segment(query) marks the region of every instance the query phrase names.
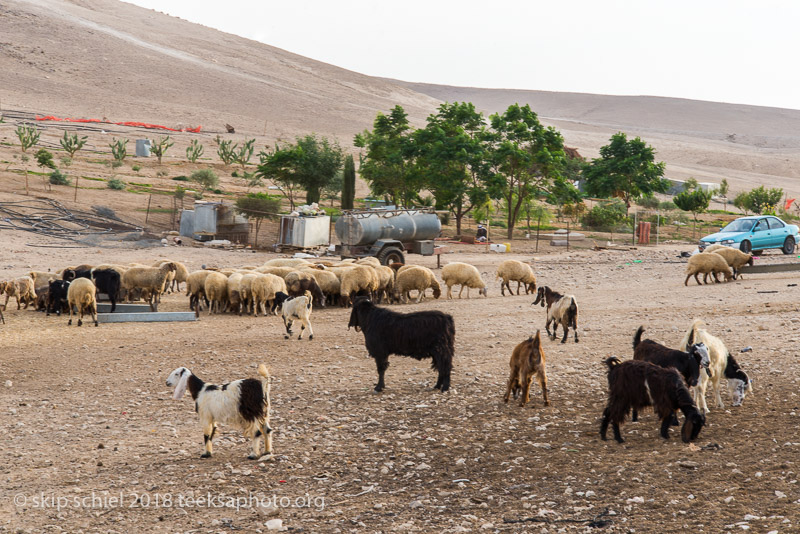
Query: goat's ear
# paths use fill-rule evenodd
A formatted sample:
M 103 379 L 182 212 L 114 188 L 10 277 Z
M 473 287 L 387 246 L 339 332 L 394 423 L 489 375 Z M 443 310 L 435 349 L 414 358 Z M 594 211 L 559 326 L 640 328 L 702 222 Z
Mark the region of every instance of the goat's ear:
M 182 374 L 176 387 L 173 397 L 174 400 L 180 400 L 184 395 L 187 388 L 189 378 L 191 373 L 187 371 Z
M 539 346 L 541 345 L 541 341 L 540 330 L 537 330 L 537 331 L 534 337 L 533 335 L 533 340 L 534 346 Z

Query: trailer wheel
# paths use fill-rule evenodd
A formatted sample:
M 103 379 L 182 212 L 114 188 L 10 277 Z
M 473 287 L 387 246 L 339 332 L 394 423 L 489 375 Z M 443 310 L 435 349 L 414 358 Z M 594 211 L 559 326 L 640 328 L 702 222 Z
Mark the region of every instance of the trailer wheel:
M 399 248 L 393 247 L 387 247 L 380 251 L 377 257 L 381 264 L 387 266 L 393 263 L 405 263 L 403 252 Z

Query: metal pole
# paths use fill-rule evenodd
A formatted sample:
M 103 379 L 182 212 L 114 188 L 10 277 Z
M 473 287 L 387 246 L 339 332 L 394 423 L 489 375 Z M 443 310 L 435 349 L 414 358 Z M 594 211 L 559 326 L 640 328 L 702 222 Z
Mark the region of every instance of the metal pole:
M 638 212 L 634 212 L 634 222 L 632 236 L 632 245 L 636 244 L 635 240 L 637 224 L 638 224 Z
M 148 203 L 146 213 L 146 218 L 145 223 L 147 224 L 149 218 L 150 204 L 151 206 L 152 195 L 149 195 L 148 199 Z

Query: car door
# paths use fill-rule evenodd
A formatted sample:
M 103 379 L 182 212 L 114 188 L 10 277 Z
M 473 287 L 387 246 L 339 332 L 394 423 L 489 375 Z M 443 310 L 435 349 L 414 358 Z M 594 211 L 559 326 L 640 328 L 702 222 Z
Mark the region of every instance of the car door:
M 785 240 L 789 233 L 788 227 L 779 219 L 775 217 L 769 217 L 768 220 L 772 242 L 770 246 L 779 248 L 783 246 Z
M 769 226 L 766 218 L 760 218 L 752 230 L 751 244 L 753 250 L 767 248 L 771 246 L 770 242 L 771 238 L 769 234 Z

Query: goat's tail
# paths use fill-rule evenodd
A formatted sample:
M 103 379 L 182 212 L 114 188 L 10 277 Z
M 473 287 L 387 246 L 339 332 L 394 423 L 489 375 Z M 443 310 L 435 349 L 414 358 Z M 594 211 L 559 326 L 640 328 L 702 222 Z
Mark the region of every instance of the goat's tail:
M 690 327 L 685 336 L 686 341 L 683 350 L 688 351 L 691 346 L 697 342 L 697 330 L 704 327 L 705 323 L 700 319 L 694 319 Z
M 637 330 L 634 336 L 633 341 L 633 349 L 635 350 L 638 345 L 639 345 L 641 341 L 641 337 L 644 331 L 644 327 L 640 326 Z
M 612 357 L 607 358 L 604 362 L 607 366 L 609 370 L 613 369 L 616 366 L 621 364 L 623 362 L 619 358 L 615 356 L 610 356 Z
M 577 330 L 578 308 L 576 299 L 573 296 L 569 307 L 568 316 L 569 317 L 568 324 Z

